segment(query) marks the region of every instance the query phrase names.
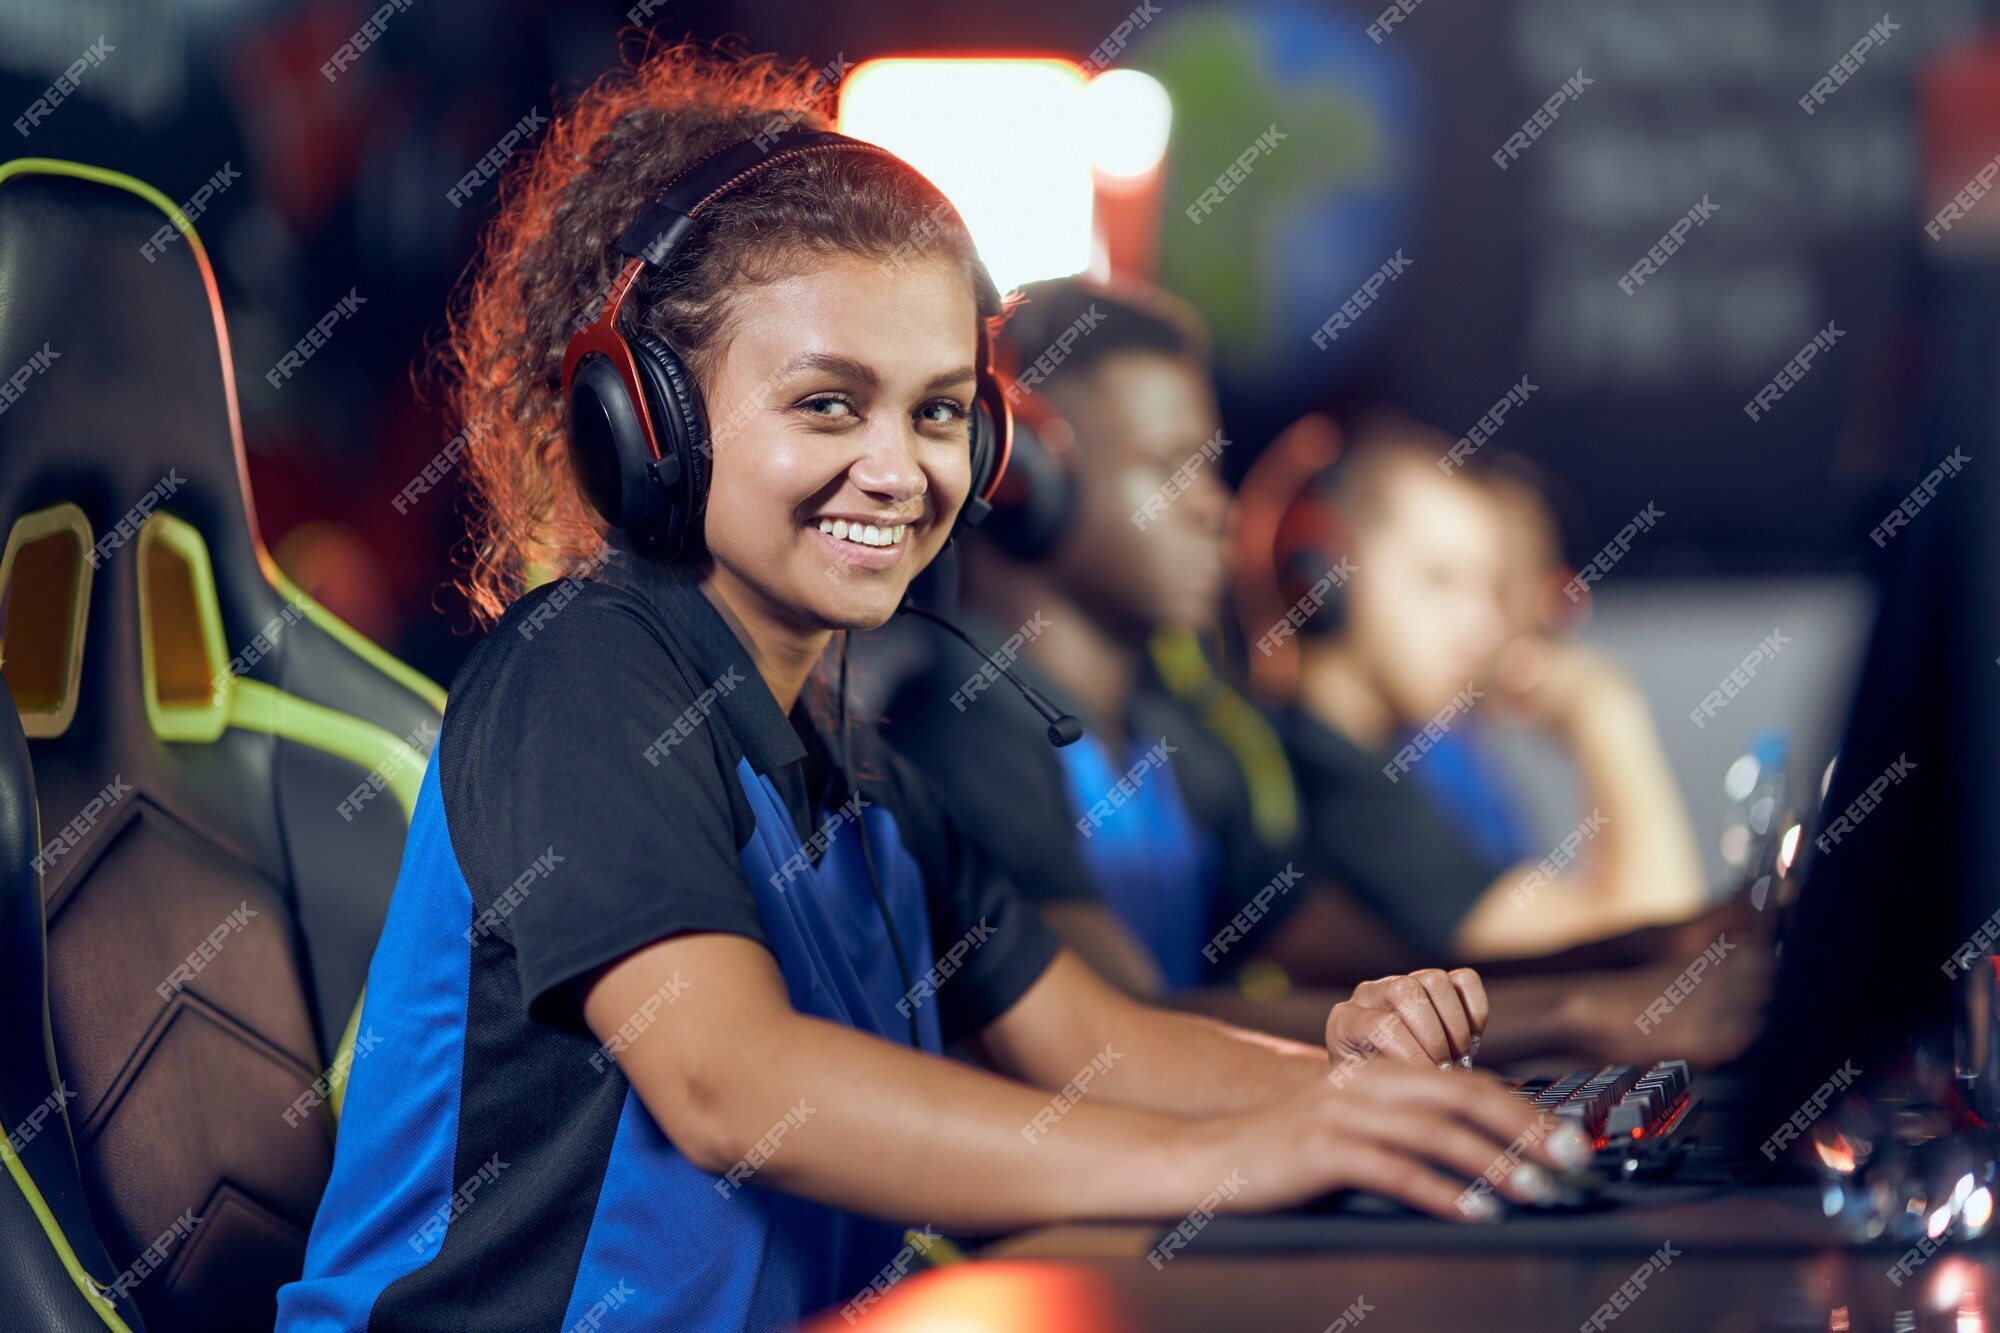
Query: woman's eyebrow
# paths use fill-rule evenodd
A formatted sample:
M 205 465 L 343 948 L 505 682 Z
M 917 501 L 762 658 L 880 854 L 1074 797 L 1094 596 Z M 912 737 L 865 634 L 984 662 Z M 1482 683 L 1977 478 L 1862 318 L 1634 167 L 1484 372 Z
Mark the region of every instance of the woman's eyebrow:
M 852 358 L 833 353 L 807 352 L 795 357 L 777 372 L 778 377 L 788 376 L 801 371 L 810 370 L 836 375 L 873 388 L 879 387 L 880 378 L 872 368 Z M 935 375 L 925 387 L 932 390 L 969 381 L 977 375 L 975 366 L 969 364 Z
M 873 387 L 879 385 L 879 378 L 873 369 L 851 358 L 837 354 L 818 352 L 806 352 L 795 357 L 776 373 L 780 376 L 787 376 L 803 370 L 813 370 L 835 375 Z

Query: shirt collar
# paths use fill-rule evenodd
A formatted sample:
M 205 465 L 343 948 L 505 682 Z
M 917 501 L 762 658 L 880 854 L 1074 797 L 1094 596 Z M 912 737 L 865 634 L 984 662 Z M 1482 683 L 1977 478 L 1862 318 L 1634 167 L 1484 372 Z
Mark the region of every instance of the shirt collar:
M 605 583 L 627 588 L 643 598 L 659 615 L 672 648 L 708 687 L 725 680 L 739 683 L 718 692 L 717 708 L 755 770 L 768 775 L 803 759 L 808 751 L 753 663 L 745 646 L 698 585 L 689 566 L 621 548 L 605 561 L 600 576 Z

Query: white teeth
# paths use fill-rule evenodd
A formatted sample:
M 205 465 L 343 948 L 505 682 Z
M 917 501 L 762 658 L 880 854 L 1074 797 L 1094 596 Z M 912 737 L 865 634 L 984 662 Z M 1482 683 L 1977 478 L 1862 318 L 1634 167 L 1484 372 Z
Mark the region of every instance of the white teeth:
M 888 547 L 899 543 L 907 530 L 906 524 L 883 527 L 840 519 L 829 519 L 823 518 L 818 521 L 818 530 L 836 538 L 874 547 Z

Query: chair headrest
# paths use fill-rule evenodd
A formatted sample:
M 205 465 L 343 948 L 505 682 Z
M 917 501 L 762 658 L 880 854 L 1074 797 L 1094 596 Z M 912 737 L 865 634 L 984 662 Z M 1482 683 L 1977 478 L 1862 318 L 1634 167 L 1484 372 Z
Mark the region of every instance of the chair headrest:
M 260 546 L 249 505 L 233 378 L 213 275 L 196 237 L 175 228 L 173 206 L 147 186 L 92 169 L 41 158 L 0 164 L 0 463 L 0 513 L 16 515 L 67 500 L 82 506 L 100 545 L 117 540 L 118 524 L 148 496 L 163 499 L 203 533 L 217 567 L 258 567 Z M 165 246 L 155 243 L 163 227 L 176 238 Z

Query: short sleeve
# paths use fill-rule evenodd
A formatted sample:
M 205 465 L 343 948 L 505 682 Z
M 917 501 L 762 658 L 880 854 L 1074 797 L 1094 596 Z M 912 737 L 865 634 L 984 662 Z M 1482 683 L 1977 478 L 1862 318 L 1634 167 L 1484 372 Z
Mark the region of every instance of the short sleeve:
M 1315 722 L 1293 723 L 1286 735 L 1300 778 L 1308 841 L 1308 873 L 1332 879 L 1371 909 L 1413 949 L 1428 958 L 1446 955 L 1459 925 L 1504 869 L 1475 852 L 1412 781 L 1391 782 L 1370 754 Z
M 586 583 L 555 614 L 528 615 L 532 592 L 484 640 L 454 683 L 440 733 L 440 782 L 452 844 L 472 899 L 473 931 L 512 946 L 521 1002 L 530 1017 L 559 1028 L 583 1029 L 576 983 L 601 966 L 660 938 L 689 931 L 727 931 L 768 943 L 753 893 L 743 875 L 720 742 L 691 683 L 657 633 L 621 590 Z
M 923 790 L 929 771 L 920 777 L 904 758 L 883 746 L 882 752 L 904 841 L 926 876 L 933 958 L 954 960 L 951 975 L 935 984 L 942 1034 L 947 1045 L 974 1035 L 1011 1008 L 1048 967 L 1059 947 L 1058 937 L 1043 923 L 1039 911 L 1019 893 L 1008 874 L 980 845 L 963 835 L 953 818 Z

